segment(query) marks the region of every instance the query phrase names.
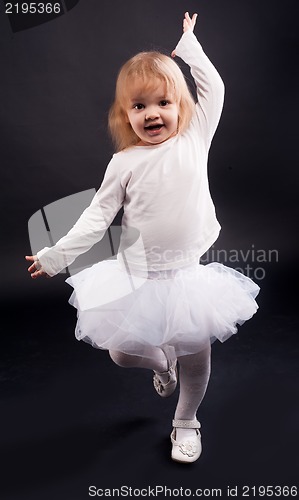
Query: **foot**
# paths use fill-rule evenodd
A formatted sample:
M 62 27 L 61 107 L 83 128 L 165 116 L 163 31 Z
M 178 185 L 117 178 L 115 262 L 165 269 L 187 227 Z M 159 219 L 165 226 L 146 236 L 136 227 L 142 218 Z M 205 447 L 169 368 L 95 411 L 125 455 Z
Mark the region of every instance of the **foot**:
M 163 349 L 167 362 L 168 369 L 164 372 L 154 372 L 153 383 L 155 389 L 158 394 L 162 397 L 168 397 L 175 391 L 177 383 L 177 359 L 171 355 L 171 348 L 167 349 L 166 346 Z
M 196 420 L 176 420 L 176 418 L 173 422 L 173 426 L 174 428 L 171 434 L 172 447 L 171 458 L 175 461 L 182 463 L 191 463 L 197 460 L 201 454 L 202 449 L 201 442 L 201 437 L 199 429 L 201 424 Z

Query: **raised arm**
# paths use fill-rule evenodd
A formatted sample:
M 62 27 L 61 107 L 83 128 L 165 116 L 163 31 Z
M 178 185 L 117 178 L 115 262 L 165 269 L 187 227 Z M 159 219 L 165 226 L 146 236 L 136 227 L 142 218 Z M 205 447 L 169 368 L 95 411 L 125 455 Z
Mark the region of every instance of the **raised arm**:
M 183 23 L 183 34 L 175 50 L 172 52 L 172 56 L 178 56 L 190 66 L 190 70 L 195 82 L 197 91 L 197 110 L 201 132 L 206 138 L 208 147 L 209 146 L 218 125 L 223 106 L 224 94 L 224 84 L 219 74 L 204 52 L 193 31 L 197 18 L 197 13 L 190 18 L 189 13 L 186 11 Z

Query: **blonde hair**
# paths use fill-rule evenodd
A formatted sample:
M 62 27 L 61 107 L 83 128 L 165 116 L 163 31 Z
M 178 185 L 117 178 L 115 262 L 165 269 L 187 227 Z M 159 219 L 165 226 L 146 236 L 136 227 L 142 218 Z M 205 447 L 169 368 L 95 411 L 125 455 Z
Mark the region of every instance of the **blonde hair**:
M 150 91 L 154 89 L 157 85 L 157 80 L 165 84 L 167 92 L 172 93 L 178 105 L 178 132 L 183 133 L 188 126 L 192 117 L 195 105 L 194 100 L 189 90 L 183 74 L 180 68 L 170 57 L 158 52 L 141 52 L 136 55 L 127 61 L 121 68 L 117 78 L 114 102 L 110 109 L 108 122 L 109 130 L 118 152 L 130 146 L 137 144 L 140 140 L 133 130 L 127 118 L 127 108 L 129 101 L 129 94 L 133 84 L 134 80 L 138 79 L 141 83 L 143 90 Z

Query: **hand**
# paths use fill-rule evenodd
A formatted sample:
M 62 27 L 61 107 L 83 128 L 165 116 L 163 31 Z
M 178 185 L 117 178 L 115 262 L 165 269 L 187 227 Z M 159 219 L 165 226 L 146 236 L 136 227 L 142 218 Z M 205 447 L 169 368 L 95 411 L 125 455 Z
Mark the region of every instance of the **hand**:
M 186 12 L 183 21 L 183 31 L 184 33 L 189 30 L 193 31 L 195 26 L 198 14 L 197 13 L 193 14 L 192 18 L 190 18 L 189 12 Z M 172 51 L 171 56 L 174 57 L 176 56 L 175 51 Z
M 34 256 L 25 256 L 25 258 L 28 262 L 29 261 L 34 263 L 28 268 L 28 270 L 31 274 L 31 278 L 35 279 L 36 278 L 43 276 L 50 278 L 50 276 L 48 275 L 42 270 L 41 265 L 39 261 L 37 256 L 36 255 Z

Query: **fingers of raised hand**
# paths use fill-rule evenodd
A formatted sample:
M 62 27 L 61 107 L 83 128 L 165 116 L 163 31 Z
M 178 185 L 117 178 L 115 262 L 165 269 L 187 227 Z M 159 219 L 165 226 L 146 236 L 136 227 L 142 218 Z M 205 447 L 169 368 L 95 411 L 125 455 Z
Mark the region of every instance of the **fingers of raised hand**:
M 183 22 L 183 31 L 185 32 L 188 30 L 192 30 L 193 32 L 194 26 L 195 26 L 198 14 L 193 14 L 192 18 L 190 17 L 189 12 L 186 12 L 185 15 Z

